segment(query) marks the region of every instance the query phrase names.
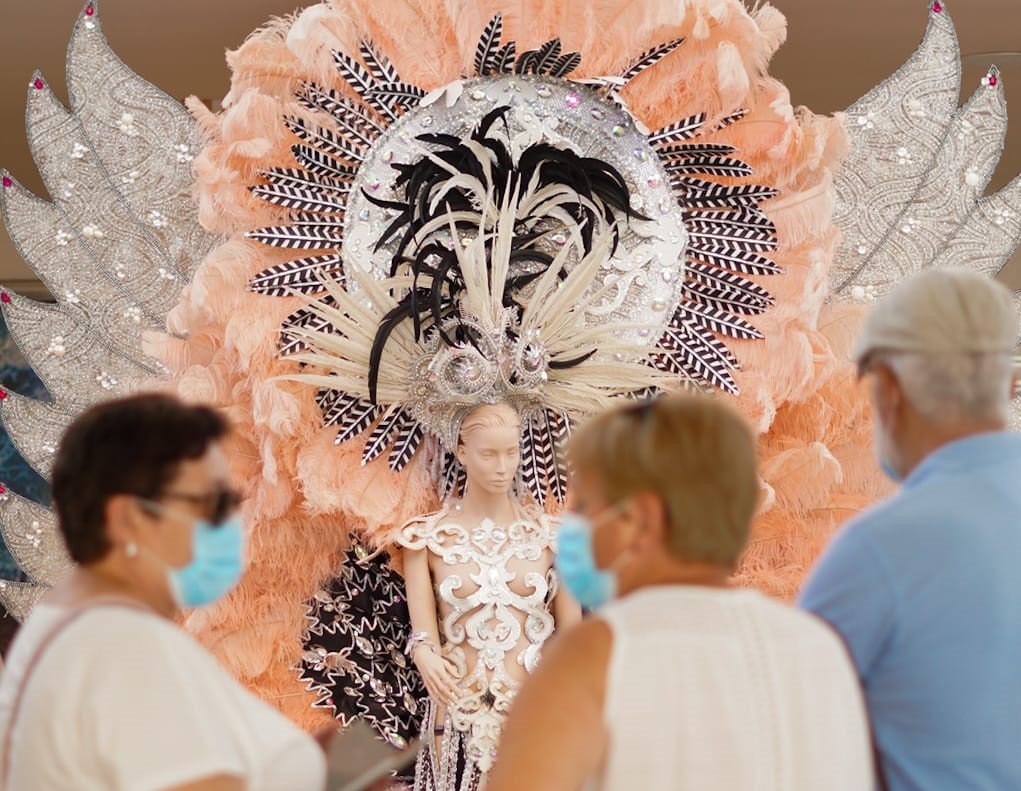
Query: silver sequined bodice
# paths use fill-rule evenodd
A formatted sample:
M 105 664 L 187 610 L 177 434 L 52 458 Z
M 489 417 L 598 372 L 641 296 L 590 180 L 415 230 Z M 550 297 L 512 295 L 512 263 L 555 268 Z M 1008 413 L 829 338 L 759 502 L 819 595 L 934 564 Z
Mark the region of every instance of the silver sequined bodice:
M 447 714 L 455 727 L 466 735 L 468 753 L 485 773 L 495 754 L 503 719 L 520 684 L 537 663 L 542 645 L 555 629 L 551 606 L 558 585 L 552 559 L 555 536 L 554 522 L 537 508 L 523 508 L 517 519 L 509 525 L 498 525 L 488 518 L 471 527 L 461 524 L 456 507 L 407 525 L 401 531 L 400 542 L 409 549 L 428 549 L 443 643 L 442 651 L 458 666 L 462 696 Z

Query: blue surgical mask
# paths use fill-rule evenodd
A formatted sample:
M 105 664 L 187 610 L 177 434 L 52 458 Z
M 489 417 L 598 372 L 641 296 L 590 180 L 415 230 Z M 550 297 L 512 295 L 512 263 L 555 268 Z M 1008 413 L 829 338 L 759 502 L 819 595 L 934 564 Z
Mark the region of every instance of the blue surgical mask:
M 240 515 L 236 515 L 215 526 L 205 520 L 196 520 L 193 535 L 193 556 L 189 564 L 181 568 L 170 568 L 167 573 L 172 595 L 180 608 L 194 608 L 213 603 L 222 598 L 235 587 L 244 570 L 244 527 Z
M 596 566 L 592 542 L 592 534 L 595 526 L 591 520 L 575 512 L 566 512 L 562 517 L 559 529 L 555 565 L 559 575 L 569 591 L 585 609 L 593 609 L 603 605 L 615 597 L 617 588 L 616 578 L 612 571 L 602 570 Z M 609 511 L 600 515 L 599 520 L 607 516 Z

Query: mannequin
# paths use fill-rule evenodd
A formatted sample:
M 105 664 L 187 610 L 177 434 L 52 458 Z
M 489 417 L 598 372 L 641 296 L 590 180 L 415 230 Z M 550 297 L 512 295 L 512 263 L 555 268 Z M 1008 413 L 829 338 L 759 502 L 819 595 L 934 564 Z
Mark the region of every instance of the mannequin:
M 478 406 L 462 421 L 456 454 L 468 477 L 463 497 L 434 514 L 416 519 L 402 527 L 398 540 L 405 550 L 404 564 L 412 629 L 408 652 L 423 676 L 430 697 L 422 732 L 427 744 L 416 769 L 415 791 L 472 791 L 480 786 L 495 757 L 502 723 L 518 687 L 537 663 L 543 642 L 557 629 L 580 620 L 580 607 L 558 586 L 553 564 L 556 523 L 536 505 L 519 501 L 513 490 L 519 464 L 521 420 L 514 408 L 503 402 Z

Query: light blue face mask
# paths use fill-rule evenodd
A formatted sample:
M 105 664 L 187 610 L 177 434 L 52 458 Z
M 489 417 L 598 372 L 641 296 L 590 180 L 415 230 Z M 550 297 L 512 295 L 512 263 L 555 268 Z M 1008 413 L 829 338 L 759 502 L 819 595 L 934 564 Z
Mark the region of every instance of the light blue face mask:
M 192 559 L 186 566 L 179 568 L 170 566 L 161 558 L 149 553 L 152 557 L 165 566 L 170 591 L 178 608 L 194 608 L 210 604 L 222 598 L 236 586 L 244 571 L 245 530 L 240 514 L 236 514 L 216 524 L 204 519 L 196 519 L 155 502 L 142 500 L 148 510 L 193 524 L 192 549 Z
M 619 508 L 615 506 L 599 515 L 595 522 L 577 513 L 567 512 L 562 516 L 558 536 L 555 567 L 568 590 L 585 609 L 593 609 L 604 605 L 616 596 L 617 584 L 615 575 L 612 571 L 600 569 L 596 566 L 592 543 L 592 534 L 597 524 L 616 513 Z
M 193 557 L 189 564 L 181 568 L 168 568 L 168 578 L 172 594 L 179 608 L 193 608 L 210 604 L 222 598 L 236 586 L 244 571 L 244 526 L 240 515 L 236 515 L 215 526 L 206 520 L 195 520 L 193 536 Z

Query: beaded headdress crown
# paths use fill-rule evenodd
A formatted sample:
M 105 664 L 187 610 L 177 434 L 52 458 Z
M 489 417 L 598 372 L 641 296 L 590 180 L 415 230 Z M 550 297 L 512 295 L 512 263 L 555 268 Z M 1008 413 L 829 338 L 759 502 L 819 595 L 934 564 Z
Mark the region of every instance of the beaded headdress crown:
M 318 386 L 326 424 L 338 424 L 338 443 L 370 429 L 363 458 L 368 463 L 391 445 L 390 465 L 400 470 L 426 434 L 438 436 L 446 450 L 444 490 L 457 482 L 455 448 L 460 420 L 477 404 L 504 399 L 523 416 L 523 476 L 536 500 L 563 496 L 567 476 L 557 452 L 575 421 L 616 399 L 678 386 L 717 387 L 734 392 L 737 360 L 718 335 L 749 339 L 762 336 L 743 316 L 762 312 L 773 300 L 765 289 L 745 277 L 780 272 L 767 253 L 776 247 L 775 227 L 758 205 L 777 193 L 752 183 L 720 184 L 713 178 L 744 179 L 752 173 L 729 146 L 710 141 L 714 132 L 740 119 L 740 113 L 708 123 L 705 114 L 684 119 L 651 133 L 632 118 L 619 94 L 629 81 L 674 52 L 682 42 L 670 41 L 645 53 L 620 76 L 572 80 L 581 58 L 555 39 L 515 57 L 515 44 L 502 42 L 499 15 L 488 24 L 477 47 L 474 76 L 427 93 L 402 81 L 390 63 L 365 42 L 358 59 L 335 52 L 335 62 L 351 94 L 307 84 L 298 98 L 316 114 L 287 121 L 305 143 L 293 149 L 301 167 L 269 170 L 254 194 L 302 213 L 300 222 L 252 231 L 249 237 L 284 247 L 298 237 L 332 252 L 274 266 L 255 278 L 250 288 L 271 295 L 318 295 L 286 320 L 282 330 L 282 351 L 310 367 L 297 377 Z

